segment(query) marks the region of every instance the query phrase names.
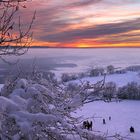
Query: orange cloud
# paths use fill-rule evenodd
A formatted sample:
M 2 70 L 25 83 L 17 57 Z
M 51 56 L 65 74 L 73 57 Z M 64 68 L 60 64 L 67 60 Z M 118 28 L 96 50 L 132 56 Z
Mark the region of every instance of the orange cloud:
M 140 34 L 140 13 L 139 9 L 140 5 L 140 2 L 136 0 L 131 1 L 129 0 L 123 1 L 125 0 L 118 0 L 116 1 L 112 0 L 108 1 L 104 0 L 90 0 L 84 1 L 76 0 L 66 1 L 62 2 L 57 0 L 50 0 L 46 1 L 42 0 L 35 0 L 31 2 L 27 2 L 27 9 L 23 11 L 23 17 L 25 17 L 23 20 L 24 24 L 23 29 L 26 28 L 26 23 L 28 23 L 34 10 L 36 9 L 37 13 L 35 22 L 32 29 L 34 32 L 34 40 L 31 46 L 38 46 L 61 47 L 109 47 L 136 46 L 140 46 L 140 40 L 139 42 Z

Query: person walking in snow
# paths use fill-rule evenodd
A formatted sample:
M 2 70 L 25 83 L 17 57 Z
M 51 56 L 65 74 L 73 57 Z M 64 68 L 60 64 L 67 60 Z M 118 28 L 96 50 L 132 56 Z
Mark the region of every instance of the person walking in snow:
M 93 124 L 91 120 L 89 124 L 90 126 L 90 130 L 92 131 Z
M 134 127 L 131 126 L 130 129 L 130 133 L 134 133 L 135 132 Z
M 85 130 L 87 126 L 87 122 L 85 120 L 83 123 L 83 127 Z
M 106 124 L 106 122 L 104 118 L 103 120 L 103 124 Z

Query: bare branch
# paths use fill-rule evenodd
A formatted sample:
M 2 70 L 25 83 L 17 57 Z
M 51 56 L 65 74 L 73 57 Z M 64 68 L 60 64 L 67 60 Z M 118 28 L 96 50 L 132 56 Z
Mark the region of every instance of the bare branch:
M 22 1 L 23 2 L 27 0 L 0 0 L 0 12 L 1 10 L 0 19 L 0 56 L 11 55 L 21 55 L 27 52 L 29 47 L 30 47 L 31 41 L 32 43 L 32 38 L 33 34 L 34 33 L 30 32 L 32 26 L 35 19 L 36 11 L 34 13 L 31 19 L 31 21 L 26 30 L 22 28 L 21 16 L 18 17 L 18 22 L 17 24 L 14 20 L 16 14 L 19 10 L 21 8 L 26 8 L 26 6 L 25 5 L 21 5 Z

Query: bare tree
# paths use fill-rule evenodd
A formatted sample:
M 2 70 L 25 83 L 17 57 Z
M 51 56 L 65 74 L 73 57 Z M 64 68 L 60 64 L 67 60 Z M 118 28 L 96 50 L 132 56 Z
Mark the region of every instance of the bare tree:
M 21 55 L 25 53 L 28 49 L 32 40 L 32 32 L 30 32 L 33 22 L 35 18 L 35 11 L 32 18 L 31 17 L 31 21 L 26 30 L 24 29 L 22 29 L 21 16 L 16 17 L 17 21 L 16 23 L 15 18 L 15 16 L 21 8 L 26 8 L 26 7 L 23 2 L 27 0 L 0 0 L 0 57 L 7 55 Z M 26 31 L 23 31 L 24 30 Z

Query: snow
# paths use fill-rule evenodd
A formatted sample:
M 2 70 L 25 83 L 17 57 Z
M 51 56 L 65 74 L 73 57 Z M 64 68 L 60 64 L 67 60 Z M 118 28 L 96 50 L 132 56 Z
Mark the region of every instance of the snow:
M 59 96 L 60 102 L 59 100 L 55 100 L 57 96 L 57 94 L 53 95 L 53 92 L 46 86 L 29 81 L 25 79 L 20 79 L 15 82 L 15 86 L 8 85 L 8 84 L 4 86 L 0 93 L 5 96 L 0 96 L 0 120 L 2 117 L 2 121 L 0 121 L 0 128 L 1 134 L 0 139 L 4 140 L 5 138 L 5 133 L 8 133 L 12 140 L 19 139 L 20 139 L 21 134 L 27 136 L 27 139 L 34 139 L 34 133 L 39 134 L 38 137 L 44 137 L 45 140 L 48 137 L 46 132 L 42 132 L 41 130 L 44 130 L 49 131 L 47 130 L 48 128 L 51 132 L 55 130 L 54 134 L 60 136 L 59 131 L 64 131 L 64 128 L 69 130 L 73 128 L 71 126 L 66 120 L 67 117 L 68 119 L 68 115 L 66 117 L 63 113 L 63 111 L 61 108 L 62 103 L 61 100 L 62 100 Z M 74 99 L 73 105 L 77 104 L 77 100 L 75 101 Z M 57 122 L 61 125 L 57 128 Z M 21 132 L 20 134 L 18 130 L 16 129 L 19 128 Z M 65 113 L 69 114 L 68 113 L 65 109 Z M 11 89 L 12 90 L 8 90 L 6 89 Z M 65 107 L 63 106 L 62 106 L 63 109 Z M 56 105 L 57 103 L 57 107 L 56 109 Z M 56 139 L 58 139 L 55 135 Z M 15 135 L 12 134 L 14 133 Z
M 23 88 L 23 89 L 27 87 L 28 83 L 26 79 L 20 79 L 17 84 L 16 87 L 17 88 Z
M 76 113 L 73 113 L 73 116 L 79 117 L 81 116 L 86 119 L 87 118 L 92 118 L 88 120 L 93 120 L 93 129 L 94 133 L 97 132 L 102 133 L 100 134 L 107 133 L 108 133 L 109 136 L 113 135 L 116 133 L 117 133 L 123 136 L 126 136 L 132 139 L 133 140 L 139 140 L 140 138 L 140 111 L 138 108 L 140 105 L 140 101 L 139 101 L 128 100 L 124 101 L 116 103 L 117 102 L 106 103 L 102 101 L 98 101 L 90 103 L 85 105 L 81 108 L 76 111 Z M 130 135 L 129 129 L 132 125 L 135 129 L 135 133 L 133 134 L 131 133 Z M 106 122 L 105 126 L 104 124 L 103 126 L 102 119 L 105 118 Z M 111 121 L 109 121 L 109 116 L 111 116 Z M 96 118 L 93 119 L 93 116 L 94 117 Z
M 1 88 L 3 87 L 3 84 L 0 84 L 0 90 L 1 92 Z
M 115 82 L 118 87 L 124 86 L 125 85 L 129 83 L 130 82 L 135 82 L 140 83 L 140 77 L 139 77 L 137 72 L 132 72 L 128 71 L 127 73 L 123 74 L 117 74 L 107 75 L 106 78 L 106 82 Z M 89 81 L 89 82 L 93 84 L 99 81 L 103 80 L 104 77 L 102 76 L 99 76 L 95 77 L 86 77 L 81 79 L 81 81 L 77 80 L 71 81 L 69 82 L 74 82 L 78 83 L 82 81 L 83 82 Z
M 73 98 L 67 97 L 63 98 L 63 94 L 61 91 L 62 97 L 58 98 L 57 92 L 59 93 L 56 89 L 52 90 L 52 87 L 48 88 L 48 84 L 47 86 L 28 81 L 25 79 L 19 79 L 17 83 L 14 88 L 12 86 L 12 91 L 7 92 L 7 85 L 4 86 L 1 93 L 8 93 L 6 94 L 1 94 L 5 96 L 0 96 L 0 101 L 1 105 L 0 108 L 0 112 L 7 112 L 8 115 L 16 120 L 17 124 L 20 128 L 24 134 L 30 135 L 30 131 L 32 131 L 33 123 L 40 122 L 44 123 L 44 126 L 53 129 L 59 121 L 60 125 L 61 124 L 60 128 L 67 128 L 70 130 L 72 126 L 66 120 L 66 118 L 69 120 L 69 118 L 65 117 L 60 114 L 64 112 L 67 114 L 72 111 L 81 106 L 82 101 L 82 97 L 78 94 L 74 94 Z M 93 121 L 93 134 L 102 135 L 107 134 L 107 136 L 111 136 L 117 133 L 123 136 L 126 136 L 135 140 L 139 140 L 140 136 L 140 110 L 136 108 L 140 107 L 140 101 L 133 101 L 128 100 L 120 102 L 115 102 L 107 103 L 100 101 L 93 102 L 85 105 L 79 109 L 76 110 L 76 113 L 72 113 L 73 116 L 78 117 L 82 116 L 84 120 L 88 119 Z M 127 84 L 129 82 L 140 82 L 139 77 L 137 72 L 128 72 L 124 74 L 114 74 L 106 76 L 106 82 L 114 81 L 118 86 L 122 86 Z M 98 77 L 86 77 L 81 80 L 83 81 L 88 81 L 94 83 L 103 79 L 103 75 Z M 128 129 L 132 126 L 135 128 L 135 133 L 131 134 Z M 106 124 L 104 126 L 102 122 L 103 118 L 106 120 Z M 18 135 L 14 135 L 14 139 L 18 139 Z M 35 131 L 38 133 L 40 132 L 40 128 Z M 81 133 L 85 130 L 80 128 Z M 111 116 L 111 121 L 109 121 L 109 116 Z M 80 82 L 77 80 L 73 81 L 74 82 Z
M 6 111 L 9 112 L 18 111 L 19 109 L 18 105 L 16 103 L 9 99 L 5 97 L 1 96 L 0 95 L 0 100 L 1 106 L 0 107 L 0 111 L 4 111 L 2 112 Z
M 56 116 L 50 114 L 38 113 L 35 114 L 22 111 L 18 111 L 20 112 L 13 112 L 15 113 L 10 116 L 13 116 L 19 120 L 20 122 L 25 121 L 29 120 L 27 121 L 32 122 L 37 122 L 37 121 L 50 124 L 55 122 L 53 121 L 55 120 L 60 121 L 61 119 Z

